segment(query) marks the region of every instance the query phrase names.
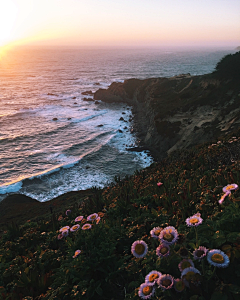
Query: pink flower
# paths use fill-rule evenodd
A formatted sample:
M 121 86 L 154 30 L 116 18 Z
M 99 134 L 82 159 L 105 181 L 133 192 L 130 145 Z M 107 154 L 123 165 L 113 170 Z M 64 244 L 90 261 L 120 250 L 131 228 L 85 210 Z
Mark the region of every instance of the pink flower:
M 158 182 L 157 185 L 157 186 L 161 187 L 160 186 L 164 184 L 160 182 Z
M 229 191 L 227 191 L 221 198 L 218 202 L 219 202 L 220 206 L 222 204 L 226 197 L 227 196 L 232 193 Z

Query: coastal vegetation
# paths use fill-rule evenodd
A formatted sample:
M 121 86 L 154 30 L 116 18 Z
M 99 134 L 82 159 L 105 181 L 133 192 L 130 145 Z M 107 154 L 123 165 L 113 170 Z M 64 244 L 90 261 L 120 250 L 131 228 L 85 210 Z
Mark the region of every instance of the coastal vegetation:
M 220 77 L 227 78 L 234 78 L 232 77 L 239 78 L 240 76 L 240 51 L 237 52 L 233 54 L 229 54 L 223 57 L 217 64 L 215 69 L 215 73 Z
M 240 183 L 240 130 L 218 139 L 213 143 L 206 143 L 181 151 L 175 151 L 167 158 L 123 179 L 116 177 L 115 182 L 103 189 L 92 188 L 88 197 L 75 199 L 75 204 L 69 205 L 66 200 L 66 208 L 59 212 L 53 208 L 52 215 L 30 220 L 23 224 L 9 223 L 0 240 L 0 299 L 131 299 L 148 298 L 165 300 L 170 299 L 212 300 L 217 299 L 239 299 L 240 287 L 240 212 L 239 207 L 240 193 L 236 186 Z M 144 245 L 136 247 L 136 242 Z

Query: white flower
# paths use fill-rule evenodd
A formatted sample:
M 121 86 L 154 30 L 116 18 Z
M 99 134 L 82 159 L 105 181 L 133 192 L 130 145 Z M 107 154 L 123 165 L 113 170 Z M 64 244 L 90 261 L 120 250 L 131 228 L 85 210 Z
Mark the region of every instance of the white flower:
M 92 225 L 87 223 L 82 226 L 82 230 L 86 230 L 91 229 Z
M 207 255 L 207 259 L 210 264 L 214 266 L 222 268 L 226 268 L 229 264 L 230 262 L 228 257 L 225 253 L 218 249 L 214 249 L 210 251 L 209 251 Z
M 145 282 L 148 283 L 154 283 L 158 280 L 157 279 L 163 274 L 155 270 L 151 271 L 145 278 Z
M 98 214 L 96 213 L 94 213 L 92 214 L 87 217 L 87 221 L 93 221 L 97 219 L 98 218 Z
M 142 240 L 138 240 L 134 242 L 131 247 L 131 251 L 134 256 L 138 258 L 142 258 L 147 254 L 148 248 L 147 244 L 143 241 Z
M 161 231 L 160 235 L 159 237 L 162 243 L 165 244 L 169 245 L 173 244 L 177 241 L 178 237 L 178 233 L 176 229 L 172 226 L 169 226 L 167 227 Z
M 154 283 L 153 284 L 149 283 L 148 283 L 144 282 L 146 283 L 141 284 L 139 288 L 138 293 L 139 297 L 141 297 L 143 299 L 149 299 L 153 296 L 155 292 Z

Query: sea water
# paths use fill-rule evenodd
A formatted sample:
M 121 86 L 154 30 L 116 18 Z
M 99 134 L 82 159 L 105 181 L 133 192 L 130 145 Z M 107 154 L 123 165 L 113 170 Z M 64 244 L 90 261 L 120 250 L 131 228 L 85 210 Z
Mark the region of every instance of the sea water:
M 39 201 L 47 201 L 66 192 L 86 189 L 92 187 L 103 187 L 113 181 L 115 176 L 123 177 L 151 164 L 153 160 L 147 151 L 139 152 L 130 152 L 126 149 L 137 145 L 137 139 L 131 131 L 132 127 L 131 119 L 132 115 L 131 108 L 123 103 L 113 103 L 109 104 L 99 101 L 84 101 L 93 96 L 81 94 L 86 91 L 94 92 L 99 88 L 107 88 L 113 81 L 122 82 L 126 79 L 131 78 L 169 77 L 184 73 L 199 75 L 209 73 L 213 71 L 218 61 L 225 55 L 231 53 L 231 49 L 180 50 L 162 49 L 106 49 L 31 47 L 19 47 L 12 49 L 0 56 L 0 200 L 4 199 L 9 193 L 17 192 L 30 196 Z

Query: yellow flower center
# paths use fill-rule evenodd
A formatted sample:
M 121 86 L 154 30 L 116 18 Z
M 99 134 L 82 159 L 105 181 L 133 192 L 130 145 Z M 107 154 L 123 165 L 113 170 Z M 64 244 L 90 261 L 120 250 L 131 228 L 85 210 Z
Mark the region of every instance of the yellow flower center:
M 165 287 L 166 287 L 170 286 L 172 282 L 171 281 L 170 279 L 166 279 L 162 281 L 162 285 Z
M 234 185 L 230 185 L 226 187 L 226 190 L 234 189 L 236 187 Z
M 161 230 L 159 229 L 155 231 L 154 234 L 158 236 L 161 232 Z
M 181 265 L 182 270 L 187 269 L 185 268 L 191 267 L 191 266 L 190 262 L 186 261 L 184 261 Z
M 135 247 L 135 251 L 138 255 L 142 255 L 143 254 L 145 250 L 145 246 L 141 244 L 137 244 Z
M 187 281 L 190 281 L 191 279 L 195 274 L 193 271 L 189 271 L 185 276 L 187 277 L 185 277 Z
M 84 228 L 85 229 L 89 229 L 91 227 L 89 225 L 85 225 Z
M 152 293 L 153 287 L 151 286 L 148 286 L 144 287 L 142 291 L 145 296 L 150 295 Z
M 169 242 L 171 242 L 174 238 L 174 236 L 170 233 L 165 233 L 163 236 L 163 238 Z
M 93 215 L 89 218 L 92 220 L 93 220 L 97 217 L 94 215 Z
M 193 218 L 189 220 L 189 223 L 194 224 L 198 223 L 199 222 L 198 218 Z
M 73 227 L 74 230 L 78 228 L 77 224 L 76 226 L 75 224 Z
M 156 273 L 152 274 L 149 276 L 149 281 L 151 282 L 156 281 L 154 280 L 160 276 Z
M 164 255 L 165 254 L 168 252 L 168 248 L 167 247 L 163 247 L 160 249 L 160 253 Z
M 220 263 L 220 264 L 224 262 L 224 258 L 221 254 L 217 253 L 216 253 L 212 255 L 211 260 L 216 263 Z

